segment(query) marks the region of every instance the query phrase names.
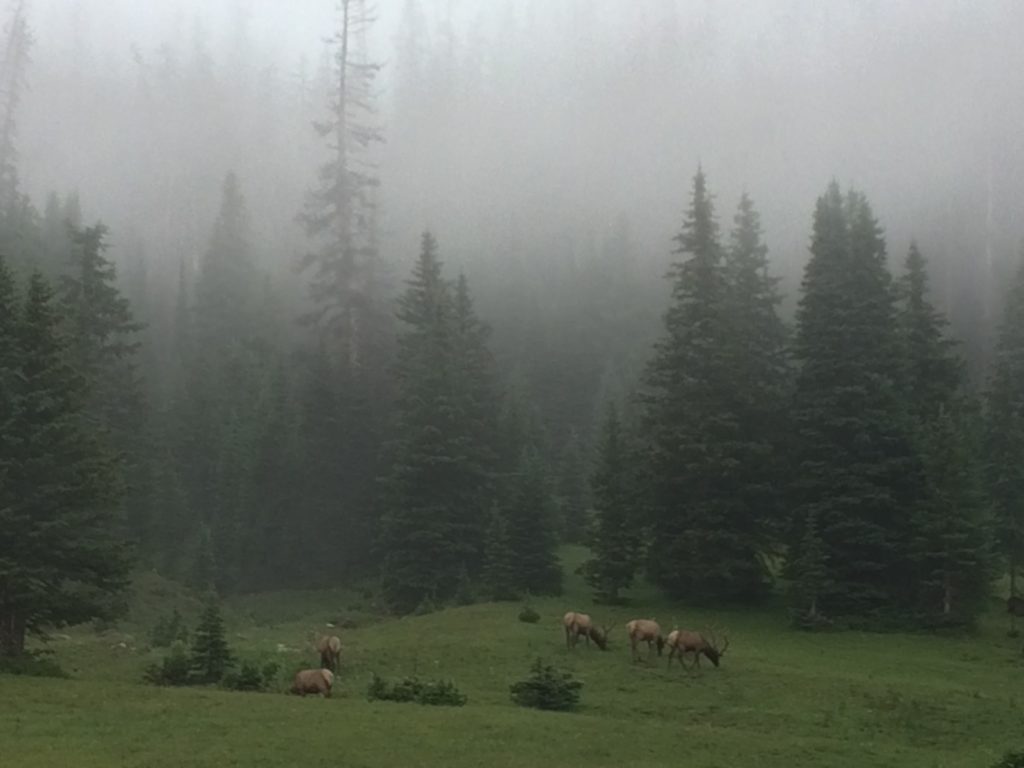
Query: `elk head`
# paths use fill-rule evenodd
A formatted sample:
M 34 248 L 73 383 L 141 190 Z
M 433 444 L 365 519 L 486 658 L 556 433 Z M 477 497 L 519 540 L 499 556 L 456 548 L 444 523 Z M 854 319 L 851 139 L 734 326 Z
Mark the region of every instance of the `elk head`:
M 718 631 L 714 629 L 709 629 L 704 633 L 705 645 L 703 653 L 712 663 L 716 668 L 719 667 L 721 658 L 724 656 L 729 644 L 729 639 L 726 633 L 722 633 L 722 642 L 718 637 Z
M 607 650 L 608 636 L 612 627 L 604 625 L 599 629 L 593 626 L 589 629 L 588 634 L 589 636 L 601 650 Z

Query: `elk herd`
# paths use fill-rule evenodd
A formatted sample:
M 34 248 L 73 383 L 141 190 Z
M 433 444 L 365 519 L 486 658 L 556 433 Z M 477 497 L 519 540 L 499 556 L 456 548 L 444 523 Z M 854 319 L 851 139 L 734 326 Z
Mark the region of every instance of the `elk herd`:
M 699 668 L 701 655 L 706 658 L 717 668 L 730 642 L 724 633 L 720 641 L 716 630 L 709 629 L 702 632 L 690 630 L 674 629 L 665 636 L 658 622 L 648 619 L 633 619 L 626 624 L 627 635 L 629 639 L 634 663 L 641 659 L 640 644 L 646 644 L 648 660 L 656 650 L 658 657 L 662 656 L 665 648 L 669 649 L 668 668 L 675 658 L 683 669 L 687 669 L 686 659 L 688 653 L 692 659 L 689 669 Z M 598 629 L 588 614 L 572 611 L 564 614 L 563 623 L 567 648 L 573 650 L 580 638 L 585 638 L 589 646 L 591 639 L 600 650 L 607 650 L 610 627 L 605 625 Z
M 291 692 L 303 696 L 310 694 L 319 694 L 326 698 L 330 697 L 335 674 L 337 673 L 341 654 L 341 642 L 338 636 L 320 636 L 315 642 L 315 647 L 320 656 L 321 665 L 320 669 L 304 669 L 297 672 L 294 677 Z

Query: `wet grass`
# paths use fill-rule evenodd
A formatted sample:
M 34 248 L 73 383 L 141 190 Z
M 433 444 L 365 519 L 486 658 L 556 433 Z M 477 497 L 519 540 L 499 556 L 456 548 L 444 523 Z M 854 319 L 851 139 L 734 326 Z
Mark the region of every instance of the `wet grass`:
M 779 610 L 697 611 L 663 602 L 651 591 L 637 590 L 629 607 L 593 607 L 582 585 L 572 576 L 565 598 L 532 600 L 542 619 L 536 625 L 517 621 L 520 604 L 484 604 L 393 620 L 376 617 L 372 596 L 362 591 L 255 595 L 230 603 L 230 641 L 243 657 L 281 663 L 281 690 L 288 670 L 316 662 L 307 638 L 343 621 L 343 666 L 333 700 L 193 689 L 158 689 L 139 683 L 142 669 L 162 653 L 147 648 L 143 623 L 157 615 L 151 603 L 138 623 L 100 634 L 83 628 L 53 642 L 57 657 L 75 678 L 69 681 L 0 677 L 0 764 L 20 766 L 384 766 L 764 766 L 989 766 L 1007 749 L 1024 746 L 1024 665 L 1018 640 L 1007 638 L 1004 617 L 996 615 L 974 636 L 841 633 L 809 634 L 791 631 Z M 722 665 L 693 676 L 666 669 L 664 658 L 631 664 L 623 624 L 637 616 L 655 617 L 665 625 L 702 626 L 715 620 L 729 628 L 731 643 Z M 572 714 L 533 712 L 513 706 L 508 691 L 538 655 L 570 670 L 584 682 L 581 711 Z M 464 708 L 366 702 L 365 690 L 373 673 L 453 679 L 470 700 Z M 565 649 L 559 619 L 568 607 L 584 610 L 613 627 L 610 650 Z

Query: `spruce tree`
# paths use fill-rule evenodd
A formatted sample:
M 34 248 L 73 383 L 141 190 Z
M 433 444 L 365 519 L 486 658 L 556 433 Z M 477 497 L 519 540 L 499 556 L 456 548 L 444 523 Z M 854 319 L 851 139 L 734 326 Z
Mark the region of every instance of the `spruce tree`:
M 234 659 L 226 640 L 224 625 L 219 606 L 214 598 L 210 598 L 205 607 L 197 627 L 192 636 L 190 652 L 190 676 L 192 681 L 201 684 L 215 684 L 220 682 L 234 663 Z
M 704 599 L 748 599 L 763 594 L 767 583 L 757 533 L 758 511 L 737 487 L 743 480 L 740 470 L 747 453 L 740 441 L 741 429 L 728 309 L 728 284 L 712 201 L 703 172 L 699 170 L 694 180 L 692 200 L 679 235 L 670 308 L 665 316 L 665 332 L 647 369 L 643 399 L 650 454 L 652 535 L 648 568 L 653 581 L 673 595 Z
M 947 321 L 932 305 L 928 296 L 928 280 L 925 259 L 916 245 L 911 244 L 899 284 L 899 320 L 903 347 L 905 396 L 914 437 L 923 468 L 921 493 L 913 508 L 911 557 L 914 564 L 918 611 L 923 622 L 963 623 L 971 621 L 982 606 L 988 589 L 990 552 L 987 531 L 988 524 L 979 484 L 978 445 L 971 425 L 977 418 L 966 391 L 965 367 L 956 352 L 956 343 L 946 336 Z
M 919 445 L 924 469 L 925 489 L 913 512 L 913 535 L 910 551 L 918 594 L 918 610 L 924 624 L 969 624 L 983 610 L 991 579 L 989 530 L 990 525 L 979 482 L 979 470 L 969 418 L 972 414 L 964 409 L 948 408 L 924 423 L 919 432 Z
M 119 500 L 119 486 L 112 462 L 88 432 L 84 419 L 87 390 L 85 380 L 68 365 L 69 351 L 60 330 L 52 291 L 37 272 L 30 279 L 24 306 L 16 325 L 16 374 L 13 396 L 14 411 L 5 430 L 4 502 L 0 510 L 0 653 L 13 656 L 23 651 L 25 633 L 111 615 L 118 607 L 116 595 L 125 586 L 130 562 L 114 512 Z
M 589 525 L 590 503 L 587 473 L 578 433 L 574 428 L 570 433 L 562 450 L 558 467 L 558 504 L 560 513 L 561 537 L 564 542 L 574 544 L 582 543 L 585 539 Z
M 906 556 L 910 537 L 910 509 L 918 497 L 920 478 L 912 447 L 904 402 L 900 395 L 902 364 L 894 292 L 886 266 L 884 239 L 864 196 L 853 192 L 844 197 L 834 182 L 816 204 L 811 253 L 804 277 L 795 348 L 799 367 L 793 410 L 795 433 L 800 437 L 795 447 L 793 489 L 796 521 L 817 521 L 828 585 L 819 596 L 816 608 L 826 615 L 872 616 L 882 612 L 902 612 L 909 607 L 913 593 L 912 573 Z M 791 553 L 795 562 L 801 562 L 802 525 L 794 527 Z M 799 583 L 803 574 L 793 574 Z
M 597 601 L 612 603 L 619 602 L 619 591 L 630 587 L 640 564 L 642 550 L 641 531 L 638 518 L 637 497 L 630 453 L 615 406 L 611 404 L 604 424 L 596 469 L 591 479 L 595 516 L 590 542 L 593 557 L 584 564 L 584 573 Z
M 536 451 L 528 448 L 523 452 L 502 509 L 508 538 L 508 546 L 516 568 L 514 585 L 519 594 L 553 595 L 562 593 L 562 573 L 556 550 L 557 543 L 553 505 L 542 463 Z
M 1024 262 L 1022 262 L 1006 300 L 986 397 L 986 435 L 985 442 L 986 466 L 995 517 L 998 551 L 1006 560 L 1009 573 L 1011 596 L 1019 595 L 1017 583 L 1019 570 L 1024 560 L 1024 464 L 1020 461 L 1024 453 L 1024 327 Z
M 758 212 L 749 196 L 743 193 L 738 206 L 726 256 L 726 308 L 729 338 L 727 342 L 733 379 L 733 404 L 739 424 L 738 438 L 731 451 L 737 474 L 735 492 L 742 497 L 743 517 L 732 521 L 733 528 L 741 528 L 759 552 L 765 553 L 776 547 L 785 526 L 784 497 L 777 478 L 786 475 L 784 435 L 788 435 L 787 412 L 790 382 L 788 331 L 778 313 L 781 297 L 778 290 L 778 278 L 771 275 Z
M 495 600 L 515 600 L 521 596 L 517 588 L 517 565 L 515 553 L 512 549 L 505 515 L 501 509 L 495 507 L 491 511 L 486 536 L 485 559 L 483 574 L 483 580 L 490 597 Z
M 457 429 L 460 412 L 453 380 L 454 333 L 452 296 L 449 284 L 444 280 L 435 239 L 428 233 L 423 236 L 420 256 L 399 302 L 398 317 L 404 325 L 399 337 L 395 374 L 397 385 L 395 439 L 389 451 L 393 467 L 385 485 L 389 504 L 382 523 L 383 583 L 388 600 L 397 611 L 409 611 L 425 599 L 440 601 L 454 593 L 461 568 L 475 555 L 460 504 L 462 472 L 458 460 L 462 450 Z

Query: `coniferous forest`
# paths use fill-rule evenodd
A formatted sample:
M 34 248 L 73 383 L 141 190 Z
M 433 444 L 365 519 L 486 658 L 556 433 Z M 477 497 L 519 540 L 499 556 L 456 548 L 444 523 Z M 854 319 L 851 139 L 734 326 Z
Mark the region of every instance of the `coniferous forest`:
M 240 4 L 215 36 L 201 23 L 180 23 L 154 44 L 120 40 L 123 62 L 101 46 L 87 3 L 67 25 L 52 28 L 22 0 L 4 7 L 0 82 L 0 655 L 20 655 L 28 635 L 118 613 L 132 575 L 147 571 L 219 595 L 371 582 L 392 612 L 561 592 L 560 545 L 586 544 L 591 555 L 581 569 L 598 603 L 613 604 L 642 577 L 675 601 L 711 605 L 777 601 L 799 627 L 970 627 L 993 598 L 1016 594 L 1024 553 L 1024 237 L 1011 167 L 1024 157 L 1010 129 L 961 130 L 957 165 L 942 140 L 901 154 L 932 126 L 904 121 L 883 137 L 861 113 L 886 75 L 904 84 L 883 39 L 839 115 L 853 150 L 819 148 L 775 162 L 758 156 L 757 137 L 774 135 L 794 152 L 815 132 L 813 121 L 740 86 L 759 76 L 764 88 L 800 71 L 791 86 L 811 103 L 832 87 L 792 50 L 828 50 L 811 3 L 795 2 L 767 45 L 774 70 L 716 26 L 710 9 L 696 21 L 674 11 L 629 19 L 637 46 L 604 47 L 620 13 L 567 3 L 571 42 L 549 46 L 541 21 L 511 9 L 493 26 L 412 0 L 395 6 L 388 55 L 379 55 L 380 20 L 364 0 L 343 0 L 319 34 L 328 41 L 279 65 L 261 44 Z M 952 11 L 925 20 L 942 39 L 987 40 L 970 64 L 987 55 L 1024 65 L 1014 41 L 981 10 L 966 20 Z M 1002 103 L 1000 90 L 973 92 L 979 114 Z M 878 19 L 846 18 L 853 46 Z M 572 139 L 564 122 L 605 121 Z M 924 113 L 911 99 L 898 120 Z M 911 61 L 931 61 L 912 40 Z

